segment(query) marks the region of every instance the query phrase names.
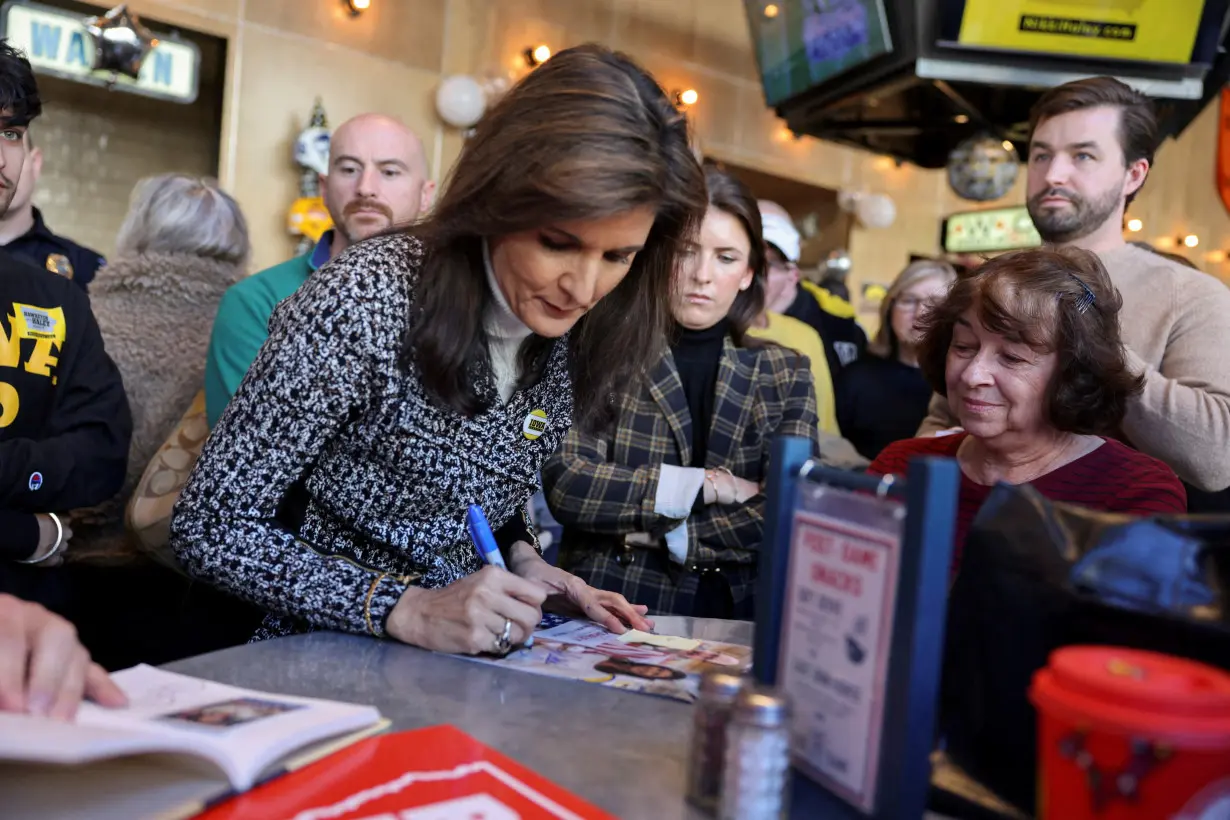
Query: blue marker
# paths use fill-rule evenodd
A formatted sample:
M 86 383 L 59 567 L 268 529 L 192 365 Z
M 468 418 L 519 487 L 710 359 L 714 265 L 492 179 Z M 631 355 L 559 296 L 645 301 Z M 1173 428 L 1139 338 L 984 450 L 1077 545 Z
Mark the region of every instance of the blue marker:
M 471 538 L 480 558 L 484 563 L 499 567 L 506 570 L 506 565 L 497 545 L 491 528 L 480 506 L 470 504 L 467 511 L 467 527 Z
M 494 535 L 482 509 L 478 505 L 470 504 L 467 510 L 467 528 L 473 543 L 480 558 L 484 563 L 501 568 L 507 571 L 507 567 L 496 543 Z M 527 647 L 533 646 L 533 635 L 531 634 L 523 644 Z

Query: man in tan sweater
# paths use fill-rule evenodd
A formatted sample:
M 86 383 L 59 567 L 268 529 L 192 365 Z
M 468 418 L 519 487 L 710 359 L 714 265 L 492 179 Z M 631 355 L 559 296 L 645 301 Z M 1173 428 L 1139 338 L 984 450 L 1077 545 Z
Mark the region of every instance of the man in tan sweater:
M 1098 253 L 1124 300 L 1120 318 L 1129 363 L 1145 376 L 1144 393 L 1130 402 L 1122 434 L 1134 447 L 1169 464 L 1182 479 L 1201 489 L 1215 491 L 1230 487 L 1230 289 L 1215 278 L 1124 242 L 1121 228 L 1126 208 L 1146 180 L 1159 139 L 1157 123 L 1150 100 L 1114 78 L 1098 77 L 1057 86 L 1039 99 L 1032 112 L 1027 194 L 1029 214 L 1044 240 L 1055 245 L 1080 247 Z M 919 435 L 935 434 L 958 424 L 945 399 L 936 395 Z

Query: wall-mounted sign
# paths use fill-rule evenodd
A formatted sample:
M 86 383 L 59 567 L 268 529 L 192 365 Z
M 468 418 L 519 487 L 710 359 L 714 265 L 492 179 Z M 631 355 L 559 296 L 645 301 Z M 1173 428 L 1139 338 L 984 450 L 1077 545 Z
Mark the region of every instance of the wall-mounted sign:
M 1127 2 L 1091 2 L 1080 0 L 965 0 L 958 40 L 959 45 L 1009 51 L 1180 64 L 1188 63 L 1192 58 L 1206 0 L 1131 0 Z
M 36 72 L 101 86 L 113 85 L 111 73 L 92 73 L 94 45 L 86 30 L 83 16 L 59 9 L 15 0 L 0 6 L 0 30 L 11 46 L 25 53 Z M 145 59 L 137 81 L 121 75 L 113 80 L 115 89 L 186 103 L 194 102 L 198 92 L 200 52 L 194 43 L 159 35 L 158 44 Z
M 1034 226 L 1025 206 L 965 212 L 951 215 L 943 222 L 941 242 L 944 251 L 950 253 L 976 253 L 1004 251 L 1041 246 L 1042 240 Z

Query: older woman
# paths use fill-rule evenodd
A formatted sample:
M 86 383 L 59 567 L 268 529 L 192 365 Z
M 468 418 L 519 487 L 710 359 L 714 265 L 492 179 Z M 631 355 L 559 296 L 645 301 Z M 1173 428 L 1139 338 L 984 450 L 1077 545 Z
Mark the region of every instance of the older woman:
M 686 121 L 652 78 L 628 59 L 599 46 L 584 46 L 562 51 L 522 80 L 485 115 L 465 144 L 438 207 L 422 225 L 357 244 L 322 268 L 272 315 L 270 336 L 211 435 L 176 508 L 171 543 L 187 570 L 269 610 L 263 635 L 326 628 L 392 638 L 447 653 L 504 652 L 530 635 L 549 596 L 571 604 L 615 631 L 650 623 L 619 594 L 599 591 L 542 559 L 524 518 L 541 466 L 573 425 L 588 432 L 605 423 L 616 388 L 659 356 L 676 254 L 704 210 L 703 176 L 690 148 Z M 483 565 L 466 531 L 467 506 L 479 504 L 494 527 L 508 570 Z
M 79 538 L 95 551 L 116 551 L 124 544 L 122 507 L 154 453 L 170 434 L 202 388 L 206 350 L 212 322 L 224 290 L 243 277 L 250 250 L 246 220 L 237 203 L 212 180 L 169 173 L 140 181 L 134 189 L 129 212 L 117 237 L 116 252 L 109 264 L 100 270 L 91 289 L 91 302 L 108 351 L 120 370 L 132 409 L 134 426 L 125 485 L 118 498 L 106 506 L 100 528 L 82 528 Z
M 884 448 L 893 442 L 913 436 L 927 415 L 932 389 L 918 364 L 918 345 L 922 338 L 921 323 L 930 307 L 943 299 L 956 276 L 952 266 L 940 261 L 920 260 L 910 264 L 895 278 L 881 304 L 879 329 L 866 354 L 841 371 L 837 415 L 842 434 L 868 459 L 875 459 Z
M 1048 498 L 1102 510 L 1137 514 L 1182 513 L 1187 505 L 1182 485 L 1168 466 L 1111 438 L 1122 423 L 1128 398 L 1142 390 L 1142 378 L 1127 367 L 1117 319 L 1121 301 L 1098 257 L 1081 249 L 1025 251 L 998 257 L 959 279 L 946 297 L 923 321 L 924 334 L 919 353 L 920 367 L 937 392 L 947 397 L 964 430 L 954 435 L 898 441 L 883 451 L 869 469 L 875 474 L 905 473 L 909 458 L 931 455 L 956 457 L 961 469 L 954 571 L 971 521 L 996 483 L 1030 484 Z
M 649 606 L 651 612 L 726 618 L 752 618 L 758 552 L 763 536 L 762 492 L 772 439 L 780 434 L 818 439 L 816 404 L 808 360 L 776 345 L 749 345 L 745 332 L 764 307 L 765 253 L 756 201 L 738 179 L 712 167 L 705 173 L 710 204 L 698 236 L 680 265 L 671 309 L 676 325 L 670 351 L 618 398 L 618 418 L 598 432 L 573 431 L 543 469 L 544 488 L 553 513 L 564 527 L 559 563 L 602 589 L 614 590 Z

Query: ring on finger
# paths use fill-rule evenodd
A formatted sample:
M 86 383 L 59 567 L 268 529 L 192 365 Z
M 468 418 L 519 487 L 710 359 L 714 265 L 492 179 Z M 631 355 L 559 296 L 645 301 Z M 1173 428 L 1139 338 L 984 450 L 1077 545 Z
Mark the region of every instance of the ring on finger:
M 512 620 L 505 618 L 504 627 L 502 633 L 496 636 L 495 640 L 496 652 L 500 654 L 507 654 L 512 648 L 511 632 L 512 628 Z

